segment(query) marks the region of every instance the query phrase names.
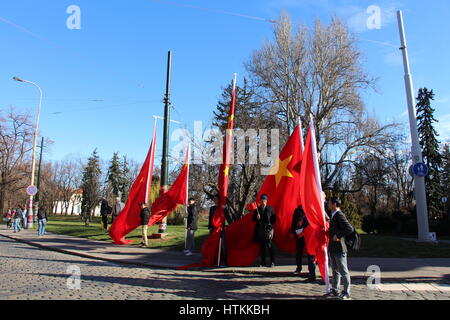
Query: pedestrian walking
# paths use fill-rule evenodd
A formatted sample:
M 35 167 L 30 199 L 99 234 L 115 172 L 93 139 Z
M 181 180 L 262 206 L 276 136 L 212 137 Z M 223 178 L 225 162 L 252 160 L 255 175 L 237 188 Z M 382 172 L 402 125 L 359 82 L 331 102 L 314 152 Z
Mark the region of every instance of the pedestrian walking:
M 186 238 L 186 248 L 185 253 L 188 257 L 192 255 L 195 248 L 195 232 L 196 232 L 198 228 L 197 224 L 198 216 L 197 210 L 195 204 L 195 199 L 191 197 L 188 201 L 188 205 L 187 212 L 188 212 L 186 230 L 187 233 Z
M 112 210 L 112 209 L 109 205 L 107 200 L 103 199 L 102 198 L 100 211 L 102 222 L 102 230 L 107 231 L 108 229 L 108 216 L 111 214 Z
M 345 237 L 351 234 L 355 230 L 348 221 L 345 215 L 341 211 L 341 202 L 338 198 L 334 197 L 328 200 L 328 207 L 331 212 L 331 216 L 329 232 L 329 236 L 330 240 L 328 248 L 333 274 L 332 279 L 332 287 L 331 292 L 326 295 L 328 297 L 334 296 L 345 301 L 351 299 L 351 279 L 347 264 L 347 256 L 348 250 L 345 241 Z M 339 292 L 341 277 L 343 280 L 343 290 L 340 295 Z
M 14 214 L 15 213 L 13 209 L 9 208 L 11 209 L 8 209 L 6 216 L 6 223 L 7 229 L 10 229 L 12 227 L 12 223 Z
M 274 232 L 273 226 L 276 222 L 276 215 L 274 209 L 270 206 L 268 206 L 268 196 L 264 194 L 260 197 L 261 205 L 253 212 L 253 219 L 256 223 L 254 235 L 254 240 L 260 244 L 261 252 L 261 268 L 266 266 L 266 251 L 269 251 L 270 259 L 270 263 L 269 267 L 275 267 L 275 258 L 274 249 L 272 241 L 273 240 Z
M 27 217 L 28 217 L 28 213 L 29 209 L 27 210 L 23 210 L 22 215 L 22 225 L 23 229 L 27 229 L 28 222 Z
M 301 275 L 303 262 L 302 259 L 306 244 L 305 234 L 305 230 L 310 227 L 306 215 L 301 204 L 294 212 L 292 220 L 291 230 L 293 235 L 296 240 L 296 260 L 297 268 L 294 274 Z M 316 281 L 316 270 L 315 257 L 307 252 L 308 264 L 308 269 L 309 273 L 307 277 L 306 283 L 312 283 Z
M 122 198 L 118 197 L 116 198 L 116 202 L 113 208 L 111 221 L 111 225 L 113 223 L 115 219 L 123 209 L 124 209 L 125 205 L 122 201 L 121 203 L 121 199 Z
M 39 206 L 37 217 L 38 219 L 38 236 L 42 236 L 45 235 L 45 231 L 47 222 L 48 220 L 47 213 L 45 207 L 45 205 L 41 205 L 43 206 Z
M 15 211 L 13 218 L 14 219 L 13 226 L 13 232 L 16 233 L 21 231 L 20 222 L 23 217 L 23 207 L 19 206 L 18 207 Z
M 149 247 L 148 246 L 148 239 L 147 235 L 148 225 L 150 218 L 151 214 L 147 204 L 145 203 L 141 203 L 141 214 L 140 212 L 142 231 L 142 239 L 141 246 Z

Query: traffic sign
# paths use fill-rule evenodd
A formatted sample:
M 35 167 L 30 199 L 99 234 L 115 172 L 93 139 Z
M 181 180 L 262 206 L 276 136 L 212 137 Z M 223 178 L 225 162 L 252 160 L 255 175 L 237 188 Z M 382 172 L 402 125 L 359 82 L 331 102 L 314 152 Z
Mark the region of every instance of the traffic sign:
M 28 187 L 27 187 L 26 191 L 28 195 L 33 196 L 35 196 L 38 192 L 38 190 L 36 186 L 30 186 Z
M 415 175 L 419 177 L 424 177 L 428 175 L 429 171 L 429 169 L 427 165 L 423 163 L 418 163 L 414 165 L 413 170 Z

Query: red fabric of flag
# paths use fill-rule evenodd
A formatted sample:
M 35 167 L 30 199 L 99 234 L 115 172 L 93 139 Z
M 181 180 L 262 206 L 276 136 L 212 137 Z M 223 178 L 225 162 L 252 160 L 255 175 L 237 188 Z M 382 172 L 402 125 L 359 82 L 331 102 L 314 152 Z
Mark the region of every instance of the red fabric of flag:
M 328 238 L 327 234 L 329 225 L 326 219 L 326 214 L 324 208 L 324 200 L 322 196 L 322 192 L 319 165 L 317 157 L 317 148 L 315 140 L 315 131 L 312 123 L 309 129 L 304 152 L 301 170 L 301 187 L 302 191 L 301 196 L 304 210 L 310 225 L 309 235 L 306 238 L 307 248 L 310 255 L 316 256 L 316 257 L 322 277 L 327 284 L 328 278 L 327 248 L 328 242 Z
M 297 127 L 281 152 L 275 166 L 270 172 L 265 181 L 258 195 L 258 201 L 262 194 L 268 195 L 268 205 L 273 207 L 275 211 L 277 220 L 274 226 L 274 241 L 277 247 L 285 252 L 292 253 L 296 253 L 296 242 L 291 231 L 292 218 L 294 210 L 301 204 L 300 191 L 300 174 L 302 158 L 302 153 L 300 133 L 300 128 Z M 259 245 L 254 240 L 253 236 L 256 223 L 252 220 L 253 212 L 250 212 L 247 216 L 227 227 L 226 232 L 228 261 L 228 265 L 233 266 L 250 266 L 258 256 L 259 252 Z
M 188 191 L 189 169 L 189 158 L 190 148 L 188 148 L 186 156 L 186 160 L 184 165 L 179 175 L 173 184 L 169 191 L 163 194 L 157 199 L 156 199 L 151 208 L 151 217 L 149 221 L 149 226 L 153 225 L 161 221 L 170 214 L 176 209 L 178 205 L 186 204 L 187 202 Z
M 156 146 L 156 128 L 155 126 L 153 139 L 148 153 L 146 159 L 138 176 L 131 187 L 125 207 L 116 218 L 110 228 L 109 234 L 115 244 L 126 245 L 134 241 L 131 240 L 125 240 L 125 236 L 141 225 L 141 219 L 140 215 L 141 209 L 140 203 L 147 202 L 148 191 L 152 181 Z

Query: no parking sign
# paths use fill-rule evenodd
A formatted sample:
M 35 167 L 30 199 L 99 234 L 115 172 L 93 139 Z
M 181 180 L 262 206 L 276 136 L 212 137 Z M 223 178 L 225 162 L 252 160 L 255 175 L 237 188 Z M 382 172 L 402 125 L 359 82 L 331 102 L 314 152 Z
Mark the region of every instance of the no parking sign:
M 35 196 L 38 192 L 38 191 L 37 187 L 32 185 L 32 186 L 27 187 L 26 191 L 28 195 L 33 196 Z

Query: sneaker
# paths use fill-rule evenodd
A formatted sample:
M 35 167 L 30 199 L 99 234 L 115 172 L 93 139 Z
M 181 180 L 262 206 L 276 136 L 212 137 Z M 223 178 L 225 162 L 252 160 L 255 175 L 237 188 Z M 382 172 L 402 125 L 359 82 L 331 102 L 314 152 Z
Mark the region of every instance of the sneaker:
M 184 255 L 188 256 L 192 256 L 193 254 L 193 253 L 189 251 Z
M 296 270 L 293 274 L 296 275 L 300 275 L 301 274 L 301 270 L 297 269 Z
M 332 289 L 331 291 L 323 296 L 325 298 L 333 298 L 338 297 L 338 292 Z
M 269 267 L 270 268 L 271 268 L 275 267 L 275 263 L 273 261 Z
M 341 300 L 352 300 L 351 296 L 347 293 L 343 292 L 337 297 Z
M 190 251 L 186 249 L 183 251 L 185 254 L 189 252 Z

